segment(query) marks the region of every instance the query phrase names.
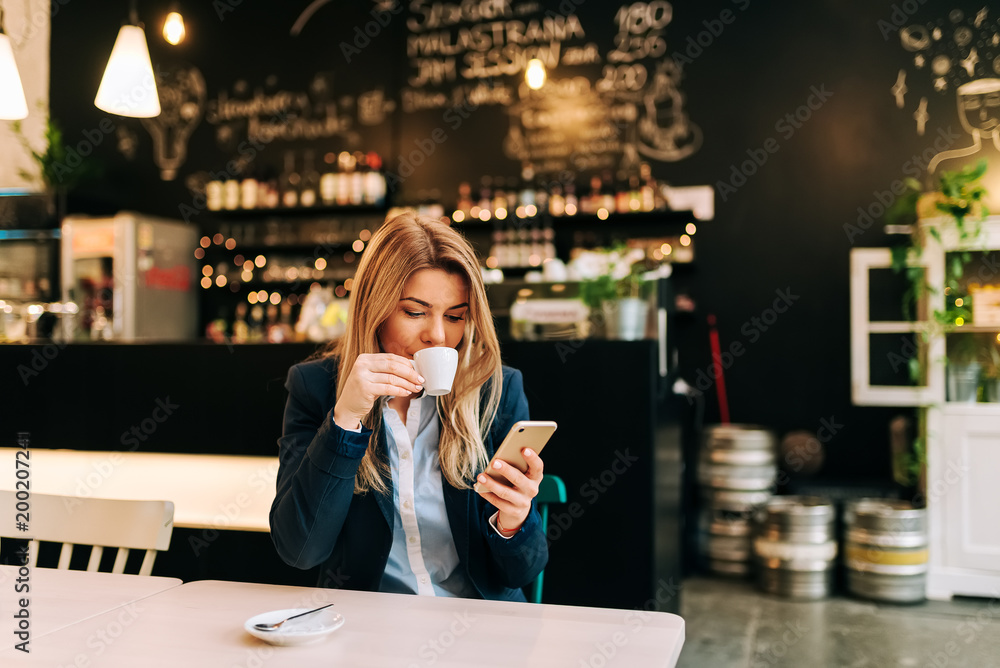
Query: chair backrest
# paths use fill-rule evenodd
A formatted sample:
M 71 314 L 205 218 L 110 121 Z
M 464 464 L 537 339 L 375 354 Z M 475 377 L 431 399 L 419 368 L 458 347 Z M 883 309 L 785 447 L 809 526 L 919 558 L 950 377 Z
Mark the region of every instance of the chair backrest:
M 554 475 L 545 474 L 539 486 L 539 490 L 535 500 L 541 517 L 542 527 L 543 532 L 547 535 L 547 530 L 549 505 L 555 503 L 565 503 L 567 499 L 565 485 L 561 479 Z M 529 600 L 534 603 L 541 603 L 544 574 L 544 569 L 529 586 Z
M 168 550 L 173 528 L 174 504 L 169 501 L 122 500 L 87 498 L 40 494 L 31 494 L 27 500 L 17 498 L 15 491 L 0 491 L 0 536 L 29 540 L 28 566 L 36 566 L 41 541 L 61 543 L 57 569 L 68 569 L 75 544 L 93 546 L 86 570 L 97 571 L 105 548 L 118 548 L 111 573 L 123 573 L 130 550 L 146 550 L 138 574 L 150 576 L 157 551 Z M 17 517 L 17 503 L 27 504 L 27 528 L 21 533 L 16 532 L 25 517 Z

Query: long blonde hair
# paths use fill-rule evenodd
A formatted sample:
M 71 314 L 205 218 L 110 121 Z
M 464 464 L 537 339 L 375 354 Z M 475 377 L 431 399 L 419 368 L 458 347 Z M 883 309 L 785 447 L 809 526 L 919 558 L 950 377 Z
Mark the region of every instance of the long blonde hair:
M 439 269 L 462 278 L 469 292 L 469 302 L 463 338 L 457 347 L 459 361 L 452 392 L 435 399 L 440 420 L 439 461 L 445 480 L 454 487 L 465 490 L 488 462 L 485 438 L 499 407 L 502 385 L 500 348 L 489 307 L 478 261 L 472 248 L 461 234 L 435 219 L 406 212 L 388 221 L 374 233 L 359 262 L 350 296 L 350 314 L 345 334 L 322 355 L 338 357 L 337 396 L 341 394 L 354 363 L 360 354 L 382 352 L 379 340 L 380 329 L 397 307 L 405 283 L 415 272 L 425 269 Z M 355 480 L 355 493 L 363 493 L 373 489 L 385 493 L 390 473 L 386 455 L 377 448 L 382 423 L 383 397 L 361 422 L 374 431 Z M 489 381 L 489 391 L 481 397 L 481 387 Z

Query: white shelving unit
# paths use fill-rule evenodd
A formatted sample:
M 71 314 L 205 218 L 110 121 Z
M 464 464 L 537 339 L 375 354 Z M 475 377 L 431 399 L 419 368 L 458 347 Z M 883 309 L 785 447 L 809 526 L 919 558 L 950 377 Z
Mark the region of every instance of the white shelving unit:
M 903 336 L 923 330 L 921 321 L 871 321 L 870 311 L 871 270 L 891 267 L 890 249 L 874 248 L 851 251 L 851 314 L 852 398 L 855 405 L 913 406 L 927 412 L 927 499 L 929 530 L 929 567 L 927 579 L 927 597 L 944 600 L 954 595 L 997 597 L 1000 593 L 1000 523 L 994 517 L 1000 505 L 1000 403 L 961 403 L 946 401 L 946 369 L 945 360 L 947 337 L 978 332 L 1000 333 L 1000 328 L 964 326 L 952 334 L 931 336 L 922 355 L 927 362 L 926 385 L 909 387 L 872 385 L 870 376 L 871 334 L 899 334 Z M 975 241 L 960 242 L 957 230 L 943 219 L 921 221 L 921 226 L 935 226 L 940 232 L 940 240 L 927 233 L 922 261 L 930 286 L 944 287 L 946 253 L 964 250 L 992 252 L 1000 250 L 1000 216 L 991 216 L 982 225 L 982 232 Z M 918 317 L 944 307 L 944 292 L 939 288 L 918 306 Z M 986 263 L 976 277 L 984 283 L 1000 283 L 1000 273 L 992 263 Z

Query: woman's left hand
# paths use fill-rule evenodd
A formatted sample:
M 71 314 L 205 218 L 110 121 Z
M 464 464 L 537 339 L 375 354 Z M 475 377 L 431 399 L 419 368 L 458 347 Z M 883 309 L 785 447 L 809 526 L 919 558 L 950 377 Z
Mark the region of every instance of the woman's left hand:
M 499 511 L 499 523 L 505 531 L 510 532 L 520 528 L 530 512 L 532 499 L 536 496 L 543 476 L 543 461 L 532 449 L 524 448 L 522 454 L 529 468 L 524 474 L 509 463 L 499 460 L 493 463 L 495 472 L 500 474 L 509 484 L 502 482 L 482 472 L 476 479 L 483 491 L 477 492 Z

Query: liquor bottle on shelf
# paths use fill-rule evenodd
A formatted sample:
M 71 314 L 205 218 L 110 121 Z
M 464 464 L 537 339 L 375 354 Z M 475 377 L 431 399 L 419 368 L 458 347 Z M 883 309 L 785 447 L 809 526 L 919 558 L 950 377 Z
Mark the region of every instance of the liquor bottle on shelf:
M 289 342 L 295 339 L 295 334 L 291 323 L 292 315 L 292 305 L 287 299 L 280 304 L 280 318 L 277 324 L 273 328 L 268 330 L 268 341 L 276 343 Z
M 634 174 L 629 179 L 629 210 L 633 212 L 643 211 L 642 200 L 641 183 L 638 175 Z
M 555 217 L 560 217 L 566 214 L 565 210 L 566 200 L 562 193 L 562 187 L 558 184 L 553 184 L 552 191 L 548 203 L 548 209 L 550 214 Z
M 537 182 L 537 175 L 533 185 L 535 196 L 536 215 L 541 214 L 547 210 L 549 205 L 549 195 L 545 188 Z
M 279 185 L 281 202 L 281 206 L 288 208 L 295 208 L 299 203 L 299 188 L 301 181 L 301 177 L 295 170 L 294 152 L 290 151 L 286 151 L 285 155 L 284 170 L 279 179 Z
M 233 343 L 239 344 L 247 342 L 249 338 L 249 330 L 247 322 L 247 304 L 240 302 L 236 307 L 232 330 L 232 339 Z
M 258 175 L 257 182 L 257 193 L 256 200 L 258 209 L 262 209 L 271 208 L 271 179 L 273 176 L 273 169 L 268 166 L 264 166 Z
M 269 304 L 267 308 L 267 319 L 265 339 L 269 343 L 283 343 L 291 341 L 293 337 L 293 332 L 290 324 L 291 310 L 291 305 L 285 300 L 281 305 L 281 315 L 279 320 L 279 306 L 274 304 Z
M 510 228 L 505 233 L 505 267 L 515 267 L 519 265 L 520 259 L 516 229 Z
M 626 213 L 630 211 L 630 193 L 629 188 L 625 187 L 627 181 L 625 172 L 617 172 L 616 189 L 614 195 L 614 208 L 608 211 L 614 211 L 618 213 Z
M 492 216 L 492 190 L 491 192 L 492 179 L 488 176 L 482 176 L 479 193 L 478 210 L 474 215 L 481 220 L 489 220 Z
M 546 226 L 543 230 L 543 261 L 546 259 L 552 259 L 556 258 L 556 250 L 554 240 L 555 235 L 554 230 L 551 226 Z
M 235 210 L 239 208 L 240 204 L 240 184 L 238 180 L 234 178 L 230 178 L 224 182 L 223 195 L 224 202 L 223 205 L 226 210 Z
M 667 183 L 660 183 L 650 175 L 649 182 L 651 189 L 652 187 L 654 198 L 654 210 L 658 211 L 671 209 L 670 203 L 666 195 L 668 186 Z
M 640 210 L 645 211 L 652 211 L 656 209 L 656 196 L 658 189 L 652 177 L 650 164 L 646 163 L 640 163 L 639 179 L 640 183 L 639 190 Z
M 575 191 L 575 183 L 567 183 L 565 187 L 565 215 L 570 216 L 576 215 L 579 211 L 579 203 Z
M 516 209 L 519 217 L 531 217 L 532 211 L 537 212 L 536 197 L 536 192 L 534 182 L 534 169 L 531 163 L 529 162 L 524 164 L 521 173 L 521 177 L 520 190 L 518 194 L 518 205 Z
M 492 244 L 489 251 L 489 256 L 494 259 L 496 268 L 504 266 L 502 261 L 505 257 L 506 250 L 504 247 L 504 235 L 502 231 L 498 229 L 494 229 L 492 233 Z
M 336 159 L 336 154 L 330 152 L 325 155 L 324 160 L 325 165 L 324 172 L 320 179 L 319 193 L 323 205 L 330 206 L 336 203 L 337 196 L 339 185 L 340 174 L 337 170 Z
M 341 206 L 346 206 L 350 204 L 351 200 L 351 187 L 352 177 L 355 166 L 355 160 L 349 151 L 341 151 L 338 157 L 338 164 L 339 176 L 336 199 L 336 203 Z
M 315 152 L 311 149 L 304 150 L 303 165 L 303 169 L 299 199 L 300 205 L 304 207 L 311 207 L 315 205 L 317 201 L 320 177 L 318 172 L 315 167 Z
M 259 342 L 263 341 L 265 333 L 264 328 L 264 307 L 260 304 L 256 304 L 250 309 L 248 323 L 248 342 Z
M 364 194 L 366 175 L 368 168 L 366 157 L 364 153 L 357 151 L 352 156 L 354 160 L 355 168 L 351 175 L 349 204 L 357 206 L 362 204 L 364 200 Z
M 363 189 L 363 203 L 368 205 L 381 206 L 384 204 L 387 191 L 387 186 L 385 176 L 382 171 L 382 161 L 380 156 L 374 152 L 369 152 L 366 157 L 368 170 L 365 175 L 365 179 Z
M 493 181 L 493 194 L 491 206 L 492 214 L 498 219 L 502 220 L 507 217 L 508 207 L 508 200 L 505 181 L 502 177 L 496 177 Z
M 224 185 L 222 180 L 214 179 L 206 183 L 206 207 L 211 211 L 221 211 L 224 207 Z
M 610 170 L 604 170 L 601 180 L 601 197 L 597 208 L 598 210 L 603 208 L 606 212 L 611 213 L 615 211 L 616 204 L 615 187 Z
M 587 214 L 595 214 L 600 205 L 601 199 L 601 180 L 598 175 L 594 175 L 590 179 L 589 183 L 590 187 L 585 197 L 582 197 L 579 206 L 580 213 Z
M 219 309 L 217 317 L 207 324 L 205 335 L 208 340 L 214 343 L 226 343 L 227 335 L 227 323 L 225 319 L 225 309 Z
M 461 222 L 469 220 L 471 216 L 471 212 L 473 205 L 471 197 L 471 185 L 467 182 L 460 182 L 458 190 L 458 198 L 456 204 L 456 211 L 462 214 L 456 217 L 456 222 Z M 489 255 L 495 255 L 492 251 Z
M 259 181 L 253 173 L 249 173 L 240 183 L 240 208 L 248 210 L 256 209 L 258 205 L 259 187 Z
M 531 246 L 528 229 L 523 226 L 516 230 L 517 246 L 517 255 L 516 266 L 523 267 L 530 266 Z
M 545 258 L 544 252 L 544 246 L 542 242 L 542 231 L 537 227 L 533 227 L 530 232 L 530 252 L 527 264 L 534 267 L 540 266 Z
M 597 174 L 590 178 L 589 184 L 589 188 L 586 198 L 581 198 L 580 207 L 581 213 L 590 214 L 596 213 L 601 204 L 602 199 L 601 180 Z

